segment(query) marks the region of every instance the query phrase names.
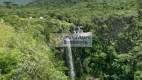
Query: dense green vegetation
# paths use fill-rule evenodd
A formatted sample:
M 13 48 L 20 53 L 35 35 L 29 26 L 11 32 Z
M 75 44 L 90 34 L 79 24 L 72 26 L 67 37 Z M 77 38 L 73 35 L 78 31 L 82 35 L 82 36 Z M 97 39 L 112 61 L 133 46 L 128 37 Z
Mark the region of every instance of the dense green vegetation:
M 129 0 L 121 1 L 113 0 L 112 2 L 109 0 L 103 0 L 99 2 L 95 2 L 98 0 L 38 0 L 25 6 L 20 7 L 12 5 L 8 5 L 4 7 L 0 5 L 0 68 L 0 80 L 69 80 L 67 61 L 65 56 L 64 48 L 56 48 L 50 44 L 49 39 L 50 33 L 55 32 L 72 32 L 74 25 L 80 26 L 85 32 L 93 32 L 93 47 L 85 48 L 72 48 L 76 78 L 76 80 L 85 80 L 88 78 L 100 78 L 100 80 L 142 80 L 142 16 L 142 0 Z M 27 19 L 32 15 L 33 19 Z M 39 17 L 43 17 L 43 19 L 39 19 Z

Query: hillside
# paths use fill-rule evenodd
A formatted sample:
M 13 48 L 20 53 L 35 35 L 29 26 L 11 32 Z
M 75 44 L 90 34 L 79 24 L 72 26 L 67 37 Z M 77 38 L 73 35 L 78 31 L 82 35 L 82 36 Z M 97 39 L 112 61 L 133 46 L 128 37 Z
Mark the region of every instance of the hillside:
M 67 6 L 80 3 L 85 2 L 89 2 L 102 3 L 116 2 L 117 2 L 121 1 L 119 2 L 124 1 L 122 0 L 117 1 L 119 0 L 36 0 L 32 2 L 27 5 L 28 6 L 33 7 L 31 6 L 35 7 L 34 6 L 38 7 L 42 7 L 43 6 L 44 7 L 55 6 L 53 7 L 57 6 L 55 7 L 60 6 L 65 6 L 66 5 Z
M 46 44 L 43 38 L 41 38 L 42 36 L 40 33 L 40 37 L 33 37 L 35 32 L 37 32 L 36 29 L 30 29 L 25 31 L 24 28 L 22 28 L 17 32 L 16 33 L 14 28 L 10 26 L 3 24 L 0 23 L 0 32 L 2 32 L 0 35 L 0 67 L 1 71 L 0 80 L 7 79 L 21 80 L 24 79 L 47 79 L 54 80 L 55 78 L 63 80 L 65 80 L 68 78 L 60 71 L 56 70 L 53 64 L 52 60 L 54 56 L 51 54 L 53 54 L 50 49 Z M 35 72 L 36 70 L 38 74 L 30 74 Z M 27 76 L 28 73 L 31 76 Z M 43 76 L 45 75 L 50 75 L 48 76 Z M 59 76 L 61 77 L 57 77 L 57 75 Z M 54 63 L 58 64 L 56 62 Z M 57 60 L 53 60 L 55 61 Z M 18 33 L 20 34 L 17 34 Z
M 142 11 L 141 0 L 128 0 L 122 1 L 112 0 L 109 3 L 109 0 L 104 0 L 108 3 L 97 2 L 94 0 L 60 0 L 37 0 L 29 4 L 20 8 L 18 7 L 0 7 L 0 61 L 0 80 L 62 80 L 68 80 L 72 79 L 71 74 L 70 76 L 71 69 L 69 64 L 71 63 L 74 65 L 75 79 L 76 80 L 98 79 L 103 80 L 142 80 L 142 15 Z M 93 32 L 92 42 L 93 40 L 92 47 L 71 47 L 70 53 L 67 53 L 66 48 L 62 47 L 55 47 L 51 42 L 56 42 L 60 41 L 56 39 L 52 41 L 51 37 L 55 35 L 51 33 L 73 33 L 74 27 L 78 26 L 85 32 Z M 72 56 L 73 62 L 69 62 L 68 54 L 71 54 L 72 51 Z

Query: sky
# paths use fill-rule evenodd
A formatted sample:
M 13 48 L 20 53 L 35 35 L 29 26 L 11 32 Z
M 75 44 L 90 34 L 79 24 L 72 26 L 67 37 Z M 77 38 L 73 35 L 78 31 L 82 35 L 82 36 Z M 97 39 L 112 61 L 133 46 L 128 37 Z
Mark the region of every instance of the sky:
M 0 0 L 0 4 L 3 4 L 4 1 L 10 1 L 17 4 L 24 5 L 32 1 L 35 1 L 33 0 Z

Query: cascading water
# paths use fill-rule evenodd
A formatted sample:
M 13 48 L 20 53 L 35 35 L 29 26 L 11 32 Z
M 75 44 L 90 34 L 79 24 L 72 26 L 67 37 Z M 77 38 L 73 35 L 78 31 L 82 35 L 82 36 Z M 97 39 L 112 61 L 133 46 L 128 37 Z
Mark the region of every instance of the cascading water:
M 75 80 L 75 75 L 73 63 L 72 53 L 71 48 L 70 39 L 68 38 L 67 37 L 65 41 L 66 45 L 66 50 L 67 54 L 66 52 L 67 57 L 66 55 L 68 61 L 70 72 L 69 71 L 70 76 L 70 80 Z

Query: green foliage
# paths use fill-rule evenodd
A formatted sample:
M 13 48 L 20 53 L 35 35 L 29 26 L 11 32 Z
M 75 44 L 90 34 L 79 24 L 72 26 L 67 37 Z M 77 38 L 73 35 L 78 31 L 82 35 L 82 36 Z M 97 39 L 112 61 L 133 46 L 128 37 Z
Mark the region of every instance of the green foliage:
M 2 75 L 3 74 L 7 74 L 8 73 L 15 68 L 17 64 L 20 60 L 20 53 L 22 52 L 18 51 L 13 50 L 13 51 L 5 53 L 6 52 L 1 53 L 3 52 L 0 53 L 1 58 L 0 56 L 0 65 L 1 65 L 0 67 L 1 71 L 0 69 Z
M 35 26 L 30 28 L 27 31 L 23 32 L 25 30 L 22 27 L 18 29 L 18 33 L 21 33 L 19 34 L 15 34 L 14 28 L 1 24 L 0 29 L 1 27 L 0 31 L 2 32 L 0 40 L 1 44 L 0 51 L 0 75 L 1 73 L 0 79 L 3 80 L 8 80 L 12 79 L 17 80 L 17 79 L 24 80 L 24 79 L 28 80 L 32 80 L 47 79 L 53 80 L 56 78 L 62 80 L 67 80 L 67 78 L 62 71 L 62 69 L 59 70 L 54 67 L 54 63 L 59 63 L 50 61 L 54 56 L 50 49 L 46 44 L 44 40 L 45 40 L 41 33 L 44 29 L 43 27 L 39 25 L 35 25 Z M 7 22 L 12 22 L 12 23 L 9 24 L 13 24 L 12 19 Z M 62 67 L 61 65 L 60 67 Z
M 68 33 L 72 32 L 75 25 L 80 27 L 86 32 L 93 32 L 93 42 L 92 47 L 88 48 L 72 48 L 75 69 L 76 75 L 76 79 L 81 80 L 86 80 L 86 78 L 99 78 L 102 80 L 142 80 L 142 65 L 141 61 L 142 57 L 142 35 L 141 4 L 141 0 L 129 0 L 121 1 L 113 0 L 112 2 L 108 2 L 111 0 L 99 0 L 100 2 L 99 4 L 97 0 L 44 0 L 38 0 L 26 6 L 21 8 L 9 9 L 1 7 L 0 10 L 0 45 L 0 80 L 11 80 L 9 79 L 18 80 L 68 80 L 68 71 L 65 55 L 63 48 L 55 48 L 52 46 L 50 46 L 50 33 Z M 30 15 L 34 19 L 29 19 Z M 39 17 L 43 17 L 43 19 L 39 19 Z
M 18 64 L 16 72 L 14 78 L 15 80 L 19 79 L 17 80 L 21 79 L 20 80 L 24 79 L 31 80 L 40 80 L 38 79 L 45 80 L 52 80 L 56 79 L 63 80 L 67 80 L 67 77 L 61 72 L 55 69 L 53 65 L 49 60 L 48 56 L 47 55 L 43 55 L 41 52 L 41 54 L 33 55 L 27 55 L 26 60 L 25 58 L 23 62 Z

